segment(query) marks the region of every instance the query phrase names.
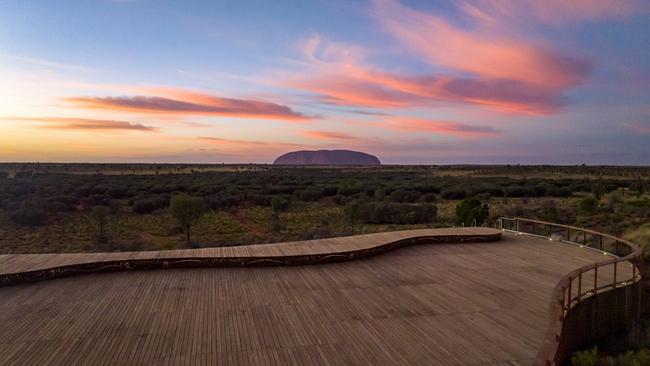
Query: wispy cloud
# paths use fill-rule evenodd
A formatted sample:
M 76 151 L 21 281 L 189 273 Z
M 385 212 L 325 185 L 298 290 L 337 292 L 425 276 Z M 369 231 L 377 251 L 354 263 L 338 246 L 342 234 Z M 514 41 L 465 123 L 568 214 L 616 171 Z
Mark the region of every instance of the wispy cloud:
M 2 117 L 3 120 L 36 122 L 40 128 L 63 130 L 81 130 L 104 131 L 133 131 L 154 132 L 159 130 L 157 127 L 124 121 L 95 119 L 75 118 L 43 117 Z
M 356 137 L 348 134 L 338 132 L 330 131 L 305 131 L 304 134 L 306 136 L 312 138 L 324 140 L 353 140 L 357 139 Z
M 155 95 L 151 96 L 87 97 L 78 97 L 66 98 L 66 101 L 80 108 L 89 109 L 103 109 L 115 111 L 161 114 L 194 115 L 203 115 L 229 117 L 268 119 L 290 121 L 303 121 L 311 118 L 296 111 L 287 106 L 265 101 L 228 98 L 224 98 L 208 94 L 179 89 L 165 88 L 148 88 Z
M 586 21 L 595 21 L 609 19 L 623 19 L 650 12 L 650 3 L 643 0 L 546 0 L 542 1 L 534 0 L 466 0 L 459 2 L 459 6 L 464 13 L 478 20 L 494 23 L 502 23 L 505 18 L 510 22 L 540 22 L 553 25 L 558 25 Z
M 564 65 L 561 58 L 555 59 L 555 69 L 547 64 L 546 71 L 556 73 L 542 77 L 526 70 L 532 68 L 543 72 L 545 63 L 531 56 L 516 68 L 511 64 L 497 65 L 502 63 L 501 59 L 484 60 L 492 66 L 481 65 L 479 60 L 475 64 L 465 63 L 464 73 L 476 72 L 474 76 L 426 75 L 412 75 L 381 71 L 367 63 L 359 51 L 352 54 L 346 52 L 347 45 L 341 45 L 316 37 L 303 52 L 307 63 L 303 72 L 280 80 L 281 84 L 311 92 L 319 102 L 334 105 L 373 108 L 431 107 L 445 103 L 455 103 L 483 105 L 496 110 L 522 114 L 554 114 L 566 103 L 562 94 L 564 90 L 579 83 L 588 71 L 589 65 L 584 63 L 584 69 L 568 61 Z M 316 42 L 325 43 L 328 59 L 320 59 Z M 471 59 L 477 57 L 470 48 L 468 57 L 460 57 L 464 50 L 458 50 L 457 57 Z M 429 35 L 435 33 L 422 28 L 417 33 Z M 519 49 L 510 50 L 516 60 Z M 577 67 L 575 75 L 570 71 Z M 341 55 L 337 60 L 333 55 Z M 483 54 L 490 54 L 487 49 Z M 459 68 L 464 64 L 459 61 Z M 439 40 L 442 44 L 448 41 Z
M 635 133 L 646 135 L 650 135 L 650 122 L 632 122 L 624 125 L 626 129 Z
M 73 64 L 63 63 L 50 60 L 43 59 L 11 54 L 0 53 L 0 58 L 3 58 L 33 65 L 42 66 L 44 67 L 68 71 L 74 71 L 86 73 L 99 71 L 96 69 L 84 66 Z
M 278 148 L 282 149 L 287 148 L 301 148 L 306 146 L 302 144 L 279 142 L 268 141 L 264 141 L 242 140 L 217 137 L 205 136 L 201 136 L 197 138 L 202 141 L 221 146 L 221 147 L 240 148 L 246 149 L 249 148 L 256 148 L 254 149 L 262 148 L 267 150 L 270 148 Z
M 466 138 L 473 138 L 490 136 L 494 136 L 502 133 L 501 130 L 488 126 L 479 126 L 449 121 L 431 120 L 406 117 L 391 117 L 381 122 L 372 122 L 373 126 L 392 130 L 403 131 L 416 131 L 429 132 L 434 134 L 447 135 Z
M 586 60 L 578 57 L 566 55 L 552 49 L 539 46 L 529 41 L 525 41 L 503 34 L 492 33 L 485 29 L 468 27 L 462 29 L 450 23 L 442 17 L 435 14 L 416 10 L 405 6 L 394 0 L 374 0 L 374 12 L 377 19 L 390 34 L 417 54 L 425 58 L 433 65 L 442 66 L 467 72 L 489 79 L 505 79 L 557 90 L 572 87 L 581 83 L 591 70 L 591 64 Z

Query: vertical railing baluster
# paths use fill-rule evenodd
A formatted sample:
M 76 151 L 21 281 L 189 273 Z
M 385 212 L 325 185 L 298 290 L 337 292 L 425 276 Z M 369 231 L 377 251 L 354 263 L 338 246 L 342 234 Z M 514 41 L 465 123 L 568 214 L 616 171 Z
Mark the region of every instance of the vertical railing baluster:
M 567 310 L 569 310 L 571 309 L 572 301 L 572 284 L 573 278 L 571 277 L 569 277 L 568 298 L 568 305 Z
M 617 283 L 617 267 L 618 259 L 616 259 L 614 263 L 613 281 L 613 284 L 612 286 L 615 290 Z
M 595 296 L 597 292 L 597 288 L 598 268 L 598 263 L 596 262 L 594 266 L 594 286 L 593 293 Z
M 520 232 L 520 223 L 518 218 L 515 219 L 515 223 L 516 231 L 519 232 Z
M 578 289 L 577 302 L 579 302 L 581 301 L 582 289 L 582 277 L 583 273 L 584 272 L 580 271 L 578 279 Z

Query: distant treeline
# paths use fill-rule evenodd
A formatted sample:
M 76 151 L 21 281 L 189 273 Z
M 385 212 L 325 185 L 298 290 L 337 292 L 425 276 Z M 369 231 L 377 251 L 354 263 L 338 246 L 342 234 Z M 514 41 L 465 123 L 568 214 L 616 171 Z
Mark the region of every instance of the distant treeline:
M 357 200 L 401 204 L 434 204 L 438 199 L 457 200 L 472 197 L 484 198 L 495 197 L 566 197 L 579 193 L 604 193 L 622 188 L 642 191 L 646 180 L 614 179 L 530 179 L 501 177 L 446 176 L 434 175 L 427 169 L 417 167 L 410 169 L 328 169 L 302 168 L 213 172 L 196 172 L 192 174 L 109 175 L 99 174 L 60 174 L 18 171 L 13 178 L 0 172 L 0 208 L 9 211 L 17 223 L 40 224 L 59 212 L 74 211 L 87 211 L 96 206 L 105 206 L 115 209 L 126 204 L 134 213 L 143 214 L 167 208 L 173 195 L 181 193 L 202 198 L 207 207 L 216 210 L 242 206 L 273 206 L 273 202 L 310 202 L 326 200 L 339 205 L 346 205 Z M 368 222 L 384 222 L 388 216 L 407 217 L 399 221 L 419 222 L 435 215 L 435 208 L 420 208 L 405 212 L 408 206 L 384 205 L 361 207 L 358 219 Z M 363 212 L 372 212 L 376 214 L 364 216 Z

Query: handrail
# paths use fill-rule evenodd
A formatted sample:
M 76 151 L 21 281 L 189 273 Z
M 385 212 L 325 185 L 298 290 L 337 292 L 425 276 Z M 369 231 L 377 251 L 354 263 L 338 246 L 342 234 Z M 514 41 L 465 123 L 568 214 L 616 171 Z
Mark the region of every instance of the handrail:
M 569 311 L 585 299 L 608 290 L 630 285 L 640 280 L 643 267 L 642 250 L 640 246 L 624 239 L 588 229 L 536 220 L 503 217 L 497 220 L 496 226 L 503 231 L 509 231 L 521 235 L 530 235 L 571 244 L 598 251 L 609 257 L 608 259 L 583 266 L 567 274 L 561 278 L 554 289 L 549 311 L 551 320 L 545 335 L 544 345 L 539 351 L 536 358 L 535 365 L 557 365 L 561 364 L 566 355 L 560 344 L 564 322 Z M 598 269 L 613 265 L 613 279 L 599 286 L 598 275 Z M 624 262 L 632 266 L 632 276 L 621 280 L 617 278 L 619 263 Z M 593 285 L 587 284 L 583 292 L 583 280 L 584 274 L 593 270 Z M 613 241 L 614 253 L 605 250 L 605 240 Z M 597 240 L 598 250 L 589 245 L 588 234 Z M 626 246 L 629 250 L 627 255 L 620 257 L 621 246 Z M 577 280 L 577 293 L 572 296 L 573 282 Z M 574 237 L 582 242 L 572 241 L 572 232 L 578 234 Z M 545 230 L 537 234 L 536 229 Z M 529 233 L 524 229 L 530 229 Z

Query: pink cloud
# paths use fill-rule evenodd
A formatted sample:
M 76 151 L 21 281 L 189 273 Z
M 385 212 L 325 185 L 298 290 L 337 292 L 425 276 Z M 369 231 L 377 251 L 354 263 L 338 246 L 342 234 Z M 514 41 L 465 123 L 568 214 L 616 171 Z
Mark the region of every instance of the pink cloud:
M 39 127 L 48 129 L 71 130 L 84 130 L 107 131 L 129 130 L 149 132 L 159 131 L 160 130 L 156 127 L 135 123 L 123 121 L 94 119 L 76 118 L 41 117 L 15 117 L 13 118 L 3 118 L 1 119 L 12 120 L 29 121 L 42 123 Z
M 377 18 L 387 31 L 398 40 L 409 47 L 412 51 L 428 60 L 432 64 L 471 73 L 484 78 L 513 80 L 530 85 L 558 89 L 562 89 L 578 85 L 584 80 L 591 68 L 587 60 L 564 55 L 558 52 L 501 34 L 490 33 L 483 29 L 462 30 L 437 15 L 411 9 L 393 0 L 375 0 L 375 13 Z
M 202 141 L 228 149 L 241 150 L 253 149 L 254 150 L 262 150 L 268 152 L 275 150 L 303 148 L 306 145 L 292 143 L 265 141 L 261 141 L 243 140 L 223 138 L 219 137 L 202 136 L 197 139 Z
M 346 134 L 338 132 L 328 131 L 307 131 L 303 134 L 308 137 L 324 140 L 353 140 L 358 139 L 351 135 Z
M 472 76 L 426 75 L 410 75 L 381 71 L 364 61 L 366 56 L 362 51 L 347 52 L 350 46 L 313 37 L 302 50 L 305 57 L 304 71 L 300 74 L 288 76 L 279 83 L 285 86 L 302 89 L 314 94 L 320 102 L 335 105 L 377 108 L 429 107 L 445 103 L 458 103 L 482 105 L 497 110 L 512 113 L 541 115 L 555 113 L 565 104 L 563 91 L 581 82 L 588 71 L 589 66 L 568 58 L 550 56 L 530 46 L 522 46 L 528 53 L 522 65 L 515 67 L 511 64 L 491 67 L 483 65 L 472 66 L 469 61 L 459 64 L 481 73 Z M 551 74 L 542 76 L 532 72 L 517 72 L 517 70 L 531 68 Z M 470 48 L 467 56 L 456 55 L 460 58 L 471 59 L 477 57 Z M 433 34 L 435 30 L 420 29 L 418 33 Z M 515 48 L 510 53 L 518 53 L 521 49 Z M 465 52 L 459 48 L 458 53 Z M 324 53 L 327 57 L 321 58 Z
M 389 117 L 382 122 L 372 123 L 373 126 L 392 130 L 403 131 L 417 131 L 428 132 L 436 134 L 456 136 L 456 137 L 471 138 L 494 136 L 502 133 L 502 131 L 490 126 L 478 126 L 449 121 L 432 120 L 406 117 Z
M 629 123 L 625 124 L 625 127 L 629 130 L 635 133 L 642 134 L 650 134 L 650 123 L 648 122 L 631 122 L 633 123 Z
M 467 14 L 479 20 L 493 23 L 502 21 L 506 19 L 517 22 L 522 21 L 530 22 L 532 20 L 554 25 L 585 21 L 594 21 L 608 19 L 623 19 L 646 13 L 650 10 L 650 4 L 641 0 L 548 0 L 541 1 L 535 0 L 502 0 L 498 1 L 488 0 L 467 0 L 460 3 L 460 8 Z
M 290 107 L 265 101 L 225 98 L 215 96 L 207 94 L 179 89 L 165 88 L 150 89 L 156 96 L 88 97 L 75 97 L 65 99 L 77 107 L 88 109 L 104 109 L 116 111 L 135 112 L 158 114 L 201 115 L 246 118 L 255 118 L 291 121 L 302 121 L 310 118 L 298 112 L 293 111 Z

